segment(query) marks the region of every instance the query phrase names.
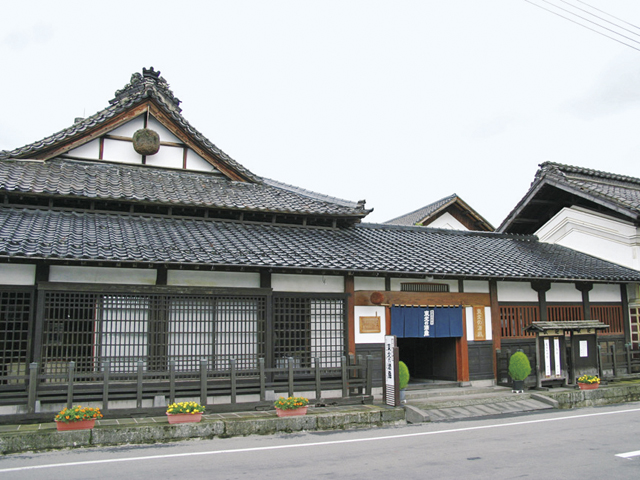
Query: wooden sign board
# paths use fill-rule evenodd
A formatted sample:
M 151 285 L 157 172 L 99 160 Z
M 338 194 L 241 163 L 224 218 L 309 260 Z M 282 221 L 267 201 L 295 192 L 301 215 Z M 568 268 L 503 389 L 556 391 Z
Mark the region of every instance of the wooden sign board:
M 360 319 L 359 328 L 360 333 L 381 333 L 381 322 L 379 316 L 362 316 L 358 318 Z
M 486 328 L 485 311 L 484 306 L 473 306 L 473 319 L 474 341 L 481 341 L 486 340 Z

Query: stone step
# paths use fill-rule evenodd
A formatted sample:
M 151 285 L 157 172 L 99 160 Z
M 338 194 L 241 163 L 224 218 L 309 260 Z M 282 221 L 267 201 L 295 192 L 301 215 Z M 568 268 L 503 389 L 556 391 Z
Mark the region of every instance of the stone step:
M 405 396 L 407 400 L 412 399 L 421 399 L 441 397 L 458 396 L 464 396 L 480 394 L 488 394 L 501 392 L 504 393 L 510 393 L 512 389 L 505 387 L 498 387 L 494 386 L 488 387 L 468 387 L 446 388 L 417 388 L 405 389 Z
M 474 418 L 493 415 L 524 413 L 534 411 L 552 409 L 551 405 L 530 398 L 515 401 L 511 401 L 492 403 L 486 403 L 471 405 L 429 409 L 425 411 L 432 422 L 455 420 Z

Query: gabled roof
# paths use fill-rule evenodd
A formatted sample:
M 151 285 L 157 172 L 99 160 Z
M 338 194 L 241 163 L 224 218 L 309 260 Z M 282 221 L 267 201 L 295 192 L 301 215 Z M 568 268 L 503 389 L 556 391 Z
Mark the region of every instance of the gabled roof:
M 230 181 L 221 174 L 170 169 L 140 165 L 61 159 L 45 161 L 13 160 L 0 161 L 0 191 L 47 197 L 52 195 L 88 200 L 105 200 L 175 206 L 184 206 L 253 212 L 280 213 L 361 218 L 367 214 L 363 203 L 350 202 L 318 194 L 270 180 L 257 183 Z
M 191 125 L 181 114 L 180 101 L 174 95 L 165 79 L 153 67 L 143 70 L 143 74 L 134 73 L 129 83 L 115 93 L 115 97 L 109 101 L 110 106 L 87 118 L 81 119 L 69 127 L 41 140 L 10 151 L 0 151 L 0 160 L 12 158 L 19 159 L 51 159 L 87 142 L 148 111 L 169 123 L 175 123 L 184 142 L 211 161 L 213 165 L 232 179 L 244 181 L 259 181 L 259 178 L 221 150 Z
M 94 208 L 87 203 L 93 200 L 171 206 L 183 206 L 224 210 L 222 217 L 227 218 L 235 212 L 285 213 L 297 216 L 286 220 L 304 223 L 310 220 L 312 224 L 352 223 L 366 216 L 372 210 L 365 210 L 364 201 L 352 202 L 323 195 L 257 176 L 223 152 L 187 122 L 181 114 L 180 102 L 169 88 L 168 84 L 153 67 L 132 75 L 130 83 L 116 92 L 108 107 L 92 116 L 78 121 L 68 128 L 39 141 L 11 151 L 0 151 L 0 193 L 17 194 L 39 197 L 50 196 L 60 203 L 60 199 L 85 200 L 82 204 L 73 204 L 77 208 Z M 114 139 L 107 134 L 137 118 L 149 119 L 150 115 L 183 143 L 170 145 L 184 149 L 185 161 L 189 148 L 217 170 L 210 172 L 168 168 L 132 163 L 121 163 L 123 159 L 114 157 L 114 162 L 102 160 L 101 146 L 99 159 L 79 159 L 73 156 L 74 150 L 95 140 Z M 132 138 L 116 135 L 118 141 L 132 141 Z M 19 204 L 34 204 L 18 200 Z M 250 219 L 259 220 L 255 215 Z M 268 221 L 276 220 L 263 217 Z
M 494 231 L 493 226 L 480 215 L 458 196 L 455 193 L 409 213 L 384 222 L 386 224 L 392 225 L 415 226 L 427 226 L 444 213 L 448 212 L 468 225 L 470 230 L 487 231 Z
M 580 206 L 638 224 L 640 220 L 640 179 L 601 171 L 549 162 L 541 164 L 527 193 L 501 224 L 497 231 L 513 233 L 532 233 L 536 231 L 565 206 Z
M 45 259 L 49 261 L 157 264 L 166 264 L 209 268 L 269 268 L 273 271 L 403 275 L 469 278 L 492 278 L 522 280 L 549 280 L 619 282 L 640 282 L 640 273 L 561 246 L 539 242 L 535 237 L 414 227 L 362 224 L 346 228 L 326 228 L 161 216 L 0 207 L 0 230 L 12 234 L 0 236 L 0 256 L 11 261 Z

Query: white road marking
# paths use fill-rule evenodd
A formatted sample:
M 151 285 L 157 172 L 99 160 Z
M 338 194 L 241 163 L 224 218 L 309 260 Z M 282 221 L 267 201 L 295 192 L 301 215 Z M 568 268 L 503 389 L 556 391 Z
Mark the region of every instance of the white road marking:
M 358 439 L 338 440 L 332 441 L 262 447 L 243 448 L 237 449 L 182 453 L 172 454 L 97 460 L 52 464 L 37 465 L 0 469 L 0 473 L 4 473 L 20 471 L 88 465 L 154 460 L 170 458 L 240 453 L 275 450 L 331 445 L 389 440 L 433 435 L 499 428 L 542 423 L 577 419 L 609 415 L 613 415 L 636 412 L 640 412 L 640 408 L 586 414 L 552 418 L 531 420 L 501 424 L 494 424 L 481 426 L 458 428 L 428 432 L 423 432 Z
M 623 458 L 632 458 L 630 457 L 640 456 L 640 449 L 639 451 L 635 451 L 631 452 L 616 454 L 615 456 Z

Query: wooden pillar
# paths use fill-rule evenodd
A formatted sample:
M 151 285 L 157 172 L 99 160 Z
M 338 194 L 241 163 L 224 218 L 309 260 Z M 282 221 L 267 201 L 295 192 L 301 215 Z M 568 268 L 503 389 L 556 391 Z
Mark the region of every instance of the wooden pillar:
M 501 348 L 501 323 L 498 298 L 497 283 L 494 279 L 489 282 L 490 304 L 492 333 L 493 349 L 492 362 L 493 360 L 494 379 L 497 379 L 497 365 L 495 352 Z
M 591 291 L 593 287 L 593 283 L 586 283 L 580 282 L 576 284 L 576 288 L 581 291 L 582 295 L 583 315 L 583 320 L 591 320 L 590 302 L 589 295 L 589 291 Z
M 469 382 L 469 369 L 468 346 L 467 339 L 466 316 L 466 309 L 462 307 L 462 321 L 463 331 L 462 336 L 456 342 L 456 351 L 457 373 L 457 381 L 465 382 Z
M 546 281 L 538 281 L 534 282 L 531 282 L 531 286 L 538 294 L 538 299 L 540 314 L 540 321 L 548 321 L 548 313 L 547 308 L 546 293 L 550 288 L 550 282 Z
M 630 317 L 627 286 L 626 284 L 620 284 L 621 300 L 622 307 L 623 325 L 624 332 L 625 344 L 631 343 L 631 334 Z
M 355 334 L 355 313 L 354 290 L 354 278 L 352 275 L 348 275 L 344 277 L 345 279 L 345 293 L 347 293 L 347 313 L 348 335 L 348 353 L 355 355 L 356 351 Z

